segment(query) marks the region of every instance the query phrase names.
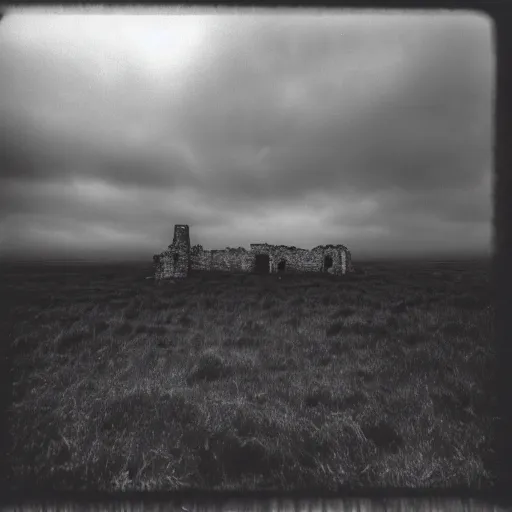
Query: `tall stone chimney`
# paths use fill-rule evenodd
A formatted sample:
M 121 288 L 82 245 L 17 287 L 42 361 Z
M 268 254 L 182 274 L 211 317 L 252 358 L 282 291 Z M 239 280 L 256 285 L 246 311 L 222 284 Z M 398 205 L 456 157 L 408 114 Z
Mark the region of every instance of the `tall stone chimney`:
M 173 243 L 168 247 L 171 251 L 172 265 L 173 269 L 172 273 L 174 277 L 187 277 L 190 266 L 190 246 L 189 225 L 175 225 Z

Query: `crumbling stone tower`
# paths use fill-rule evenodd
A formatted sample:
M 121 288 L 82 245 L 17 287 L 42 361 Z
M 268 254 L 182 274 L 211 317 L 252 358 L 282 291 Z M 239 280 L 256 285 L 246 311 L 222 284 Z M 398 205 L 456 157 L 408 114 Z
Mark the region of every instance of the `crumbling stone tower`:
M 175 225 L 173 242 L 169 248 L 173 251 L 174 271 L 174 277 L 186 277 L 188 274 L 190 266 L 190 246 L 189 225 Z
M 173 242 L 169 245 L 167 250 L 160 254 L 153 257 L 155 266 L 155 276 L 157 279 L 180 278 L 187 277 L 190 267 L 190 246 L 189 225 L 175 225 Z

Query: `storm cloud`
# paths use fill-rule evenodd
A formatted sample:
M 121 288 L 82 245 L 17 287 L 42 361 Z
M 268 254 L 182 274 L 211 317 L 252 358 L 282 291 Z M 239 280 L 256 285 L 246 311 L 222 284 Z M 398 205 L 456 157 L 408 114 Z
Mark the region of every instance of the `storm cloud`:
M 351 249 L 355 261 L 365 257 L 490 253 L 492 232 L 492 170 L 494 71 L 491 19 L 475 13 L 416 13 L 289 11 L 196 11 L 192 14 L 90 13 L 12 12 L 0 24 L 0 245 L 3 256 L 150 258 L 171 242 L 174 223 L 190 224 L 192 241 L 213 249 L 259 242 L 282 243 L 308 248 L 323 243 L 343 243 Z

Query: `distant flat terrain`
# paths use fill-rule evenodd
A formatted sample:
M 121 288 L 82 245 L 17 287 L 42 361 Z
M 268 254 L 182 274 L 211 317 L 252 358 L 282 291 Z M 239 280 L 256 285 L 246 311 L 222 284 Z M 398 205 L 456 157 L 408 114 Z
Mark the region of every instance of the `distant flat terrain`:
M 169 490 L 193 486 L 210 489 L 337 489 L 342 485 L 396 487 L 467 486 L 475 488 L 491 483 L 490 458 L 492 399 L 488 390 L 494 373 L 493 326 L 489 260 L 453 261 L 353 262 L 362 273 L 337 277 L 322 275 L 240 275 L 197 273 L 177 283 L 159 283 L 144 278 L 153 274 L 151 264 L 3 264 L 1 273 L 10 301 L 5 322 L 13 371 L 13 396 L 9 416 L 12 449 L 8 460 L 13 488 L 42 487 L 46 489 Z

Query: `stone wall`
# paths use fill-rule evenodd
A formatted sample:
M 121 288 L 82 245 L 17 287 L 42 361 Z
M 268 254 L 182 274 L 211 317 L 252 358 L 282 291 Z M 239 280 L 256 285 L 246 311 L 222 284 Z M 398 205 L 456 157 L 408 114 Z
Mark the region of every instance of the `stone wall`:
M 189 228 L 185 225 L 176 225 L 173 242 L 168 249 L 159 255 L 154 256 L 156 279 L 186 277 L 191 270 L 241 272 L 252 272 L 256 270 L 256 264 L 257 256 L 265 254 L 268 258 L 268 270 L 266 269 L 267 259 L 263 258 L 263 271 L 271 273 L 286 272 L 296 273 L 313 272 L 326 272 L 337 275 L 341 275 L 353 271 L 350 252 L 344 245 L 334 245 L 318 246 L 311 250 L 302 249 L 290 246 L 264 244 L 251 244 L 250 250 L 240 247 L 236 249 L 230 248 L 219 250 L 205 250 L 200 244 L 190 247 Z M 261 272 L 261 261 L 258 268 Z
M 241 247 L 236 249 L 228 248 L 221 250 L 206 250 L 200 245 L 196 245 L 192 247 L 190 252 L 191 270 L 202 270 L 211 271 L 216 270 L 220 271 L 243 272 L 247 272 L 251 271 L 252 259 L 253 258 L 249 251 Z
M 251 244 L 251 252 L 254 254 L 268 254 L 270 261 L 270 273 L 281 272 L 329 272 L 333 274 L 344 274 L 351 271 L 351 257 L 350 253 L 346 247 L 342 245 L 338 245 L 318 246 L 311 250 L 307 250 L 299 248 L 280 245 L 276 246 L 267 244 Z M 329 261 L 326 262 L 326 256 L 331 258 L 331 264 L 329 267 Z
M 212 250 L 212 270 L 219 270 L 235 272 L 250 272 L 252 264 L 252 255 L 242 247 L 236 249 L 228 248 L 221 250 Z

